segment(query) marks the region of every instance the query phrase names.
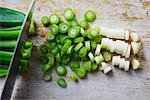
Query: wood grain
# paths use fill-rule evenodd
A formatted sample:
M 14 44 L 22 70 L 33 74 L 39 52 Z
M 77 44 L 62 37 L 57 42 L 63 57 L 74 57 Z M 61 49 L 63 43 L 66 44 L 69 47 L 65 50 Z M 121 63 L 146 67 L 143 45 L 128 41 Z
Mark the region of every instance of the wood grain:
M 41 73 L 41 66 L 37 58 L 38 54 L 37 53 L 37 49 L 34 49 L 33 56 L 30 62 L 29 72 L 24 75 L 18 75 L 14 90 L 12 100 L 27 100 L 25 99 L 33 100 L 150 100 L 150 4 L 149 0 L 36 0 L 36 6 L 34 14 L 34 18 L 37 24 L 38 30 L 37 34 L 39 34 L 37 37 L 32 37 L 33 40 L 37 42 L 37 40 L 44 41 L 44 39 L 40 37 L 40 34 L 45 33 L 49 30 L 42 27 L 40 20 L 41 16 L 46 15 L 50 15 L 50 13 L 54 11 L 58 13 L 62 12 L 65 7 L 70 6 L 74 8 L 77 14 L 76 15 L 78 19 L 82 19 L 84 11 L 88 8 L 92 8 L 97 14 L 97 18 L 95 22 L 89 25 L 101 25 L 106 26 L 112 28 L 122 28 L 129 29 L 138 33 L 141 37 L 143 50 L 143 55 L 142 64 L 143 70 L 133 71 L 131 68 L 129 72 L 126 72 L 115 68 L 111 74 L 107 75 L 104 74 L 100 71 L 95 73 L 91 73 L 83 80 L 79 80 L 79 83 L 75 83 L 69 80 L 68 75 L 66 77 L 68 85 L 66 89 L 60 88 L 56 83 L 57 74 L 53 74 L 53 82 L 44 82 L 40 79 Z M 15 0 L 11 0 L 3 1 L 5 0 L 0 0 L 0 6 L 5 6 L 15 8 L 20 10 L 26 13 L 30 0 Z M 0 93 L 1 93 L 4 81 L 3 78 L 0 82 Z

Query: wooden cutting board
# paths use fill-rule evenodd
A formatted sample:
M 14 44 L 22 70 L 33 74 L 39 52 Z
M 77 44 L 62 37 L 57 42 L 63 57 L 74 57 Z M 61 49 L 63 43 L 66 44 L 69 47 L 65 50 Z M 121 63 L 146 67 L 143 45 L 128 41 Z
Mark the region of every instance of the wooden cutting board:
M 40 36 L 44 34 L 49 30 L 42 27 L 40 20 L 42 15 L 50 15 L 50 13 L 54 11 L 60 14 L 64 8 L 68 6 L 74 8 L 76 12 L 77 19 L 83 19 L 83 14 L 86 9 L 91 8 L 96 12 L 97 18 L 95 22 L 89 25 L 99 25 L 106 26 L 112 28 L 122 28 L 129 29 L 136 32 L 141 36 L 143 51 L 143 58 L 141 64 L 143 68 L 142 70 L 134 71 L 131 68 L 129 72 L 125 72 L 117 68 L 113 69 L 113 72 L 107 75 L 104 74 L 100 71 L 93 73 L 89 73 L 85 80 L 79 80 L 79 82 L 75 83 L 69 80 L 68 76 L 67 74 L 66 78 L 68 85 L 65 89 L 59 87 L 56 82 L 57 75 L 53 74 L 53 82 L 43 82 L 40 78 L 42 73 L 40 64 L 37 58 L 38 58 L 37 49 L 34 49 L 33 56 L 30 61 L 30 65 L 29 70 L 26 74 L 22 75 L 18 75 L 15 86 L 12 99 L 15 100 L 22 100 L 26 99 L 35 100 L 150 100 L 150 2 L 147 0 L 36 0 L 35 12 L 34 13 L 34 18 L 36 22 L 38 36 L 30 38 L 37 43 L 45 40 Z M 0 0 L 0 6 L 10 7 L 26 12 L 30 3 L 30 0 Z M 0 93 L 2 92 L 2 88 L 4 83 L 4 79 L 0 79 Z

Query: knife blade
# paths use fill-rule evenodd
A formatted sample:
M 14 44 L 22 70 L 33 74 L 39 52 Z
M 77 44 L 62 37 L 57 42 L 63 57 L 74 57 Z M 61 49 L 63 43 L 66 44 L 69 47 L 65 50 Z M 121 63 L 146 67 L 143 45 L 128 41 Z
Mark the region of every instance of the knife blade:
M 10 100 L 11 98 L 11 96 L 13 89 L 16 79 L 16 78 L 18 71 L 21 59 L 21 50 L 24 46 L 25 41 L 28 39 L 28 35 L 27 35 L 29 28 L 33 12 L 33 9 L 35 4 L 35 0 L 32 0 L 31 4 L 30 5 L 27 13 L 23 23 L 22 26 L 20 33 L 17 39 L 17 43 L 15 48 L 14 51 L 14 55 L 13 55 L 9 65 L 8 74 L 7 74 L 5 83 L 3 89 L 1 97 L 1 100 Z

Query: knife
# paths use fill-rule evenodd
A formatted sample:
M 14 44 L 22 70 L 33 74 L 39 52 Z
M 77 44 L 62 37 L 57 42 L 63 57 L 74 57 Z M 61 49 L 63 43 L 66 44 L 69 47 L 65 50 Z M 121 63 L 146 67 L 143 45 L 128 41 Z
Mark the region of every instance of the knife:
M 29 28 L 33 12 L 33 9 L 35 4 L 35 0 L 32 0 L 32 1 L 29 7 L 28 11 L 26 15 L 23 23 L 22 26 L 20 33 L 17 39 L 17 43 L 15 48 L 14 51 L 14 55 L 13 55 L 9 65 L 8 73 L 6 79 L 6 81 L 5 81 L 1 97 L 1 100 L 10 100 L 11 98 L 11 96 L 13 89 L 16 79 L 16 78 L 18 71 L 21 59 L 21 51 L 24 46 L 25 41 L 28 39 L 28 35 L 27 35 Z

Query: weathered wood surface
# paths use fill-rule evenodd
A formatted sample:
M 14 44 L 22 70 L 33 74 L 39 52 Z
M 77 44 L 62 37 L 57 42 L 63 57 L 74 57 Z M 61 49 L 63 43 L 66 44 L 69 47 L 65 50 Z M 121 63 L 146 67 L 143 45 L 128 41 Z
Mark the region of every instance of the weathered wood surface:
M 97 14 L 97 19 L 93 24 L 106 26 L 112 28 L 124 28 L 132 30 L 136 32 L 141 35 L 142 42 L 143 48 L 143 54 L 142 65 L 143 69 L 139 71 L 135 71 L 131 70 L 129 72 L 125 72 L 121 70 L 117 69 L 113 69 L 113 73 L 106 75 L 101 72 L 93 73 L 88 75 L 87 79 L 78 81 L 80 83 L 75 83 L 69 80 L 68 76 L 67 76 L 68 87 L 65 89 L 58 87 L 56 83 L 56 75 L 54 74 L 53 82 L 44 82 L 40 79 L 41 73 L 41 66 L 37 59 L 38 53 L 34 50 L 33 56 L 30 62 L 29 72 L 23 76 L 19 75 L 18 76 L 13 94 L 13 100 L 22 100 L 26 99 L 35 100 L 150 100 L 150 1 L 148 0 L 36 0 L 36 6 L 34 14 L 35 19 L 38 27 L 38 34 L 48 31 L 41 26 L 40 19 L 42 15 L 49 15 L 53 11 L 61 12 L 66 6 L 70 6 L 74 8 L 77 14 L 77 18 L 80 19 L 83 17 L 83 13 L 85 9 L 90 8 L 94 9 Z M 26 13 L 30 0 L 0 0 L 0 6 L 12 7 L 20 10 Z M 4 83 L 4 79 L 3 78 L 0 82 L 0 94 Z M 39 39 L 43 41 L 40 36 L 32 38 L 35 40 Z

